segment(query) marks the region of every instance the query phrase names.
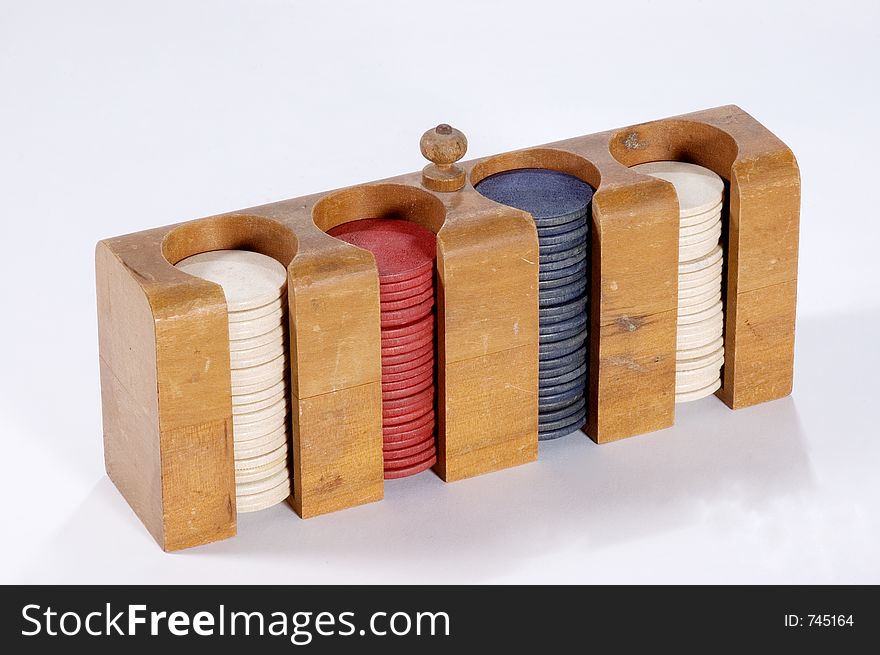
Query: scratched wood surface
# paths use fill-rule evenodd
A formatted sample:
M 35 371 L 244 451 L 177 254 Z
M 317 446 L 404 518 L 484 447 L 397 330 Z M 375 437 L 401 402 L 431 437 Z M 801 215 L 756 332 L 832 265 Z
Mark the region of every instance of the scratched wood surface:
M 799 176 L 793 153 L 778 139 L 739 107 L 727 106 L 467 162 L 443 169 L 440 184 L 424 172 L 276 203 L 102 241 L 97 245 L 96 262 L 105 453 L 107 473 L 162 547 L 170 551 L 228 537 L 236 530 L 226 306 L 220 287 L 178 271 L 172 264 L 199 251 L 244 247 L 273 257 L 289 268 L 293 492 L 289 503 L 304 518 L 383 498 L 378 278 L 372 254 L 326 235 L 332 226 L 364 217 L 414 220 L 437 233 L 438 389 L 438 474 L 448 482 L 532 461 L 537 457 L 537 236 L 529 214 L 485 200 L 472 185 L 492 173 L 522 167 L 547 167 L 577 175 L 598 189 L 593 199 L 590 361 L 586 433 L 599 443 L 666 427 L 673 424 L 677 287 L 678 205 L 672 185 L 628 170 L 631 165 L 664 158 L 690 161 L 711 168 L 729 183 L 725 220 L 725 364 L 719 397 L 731 407 L 742 407 L 787 395 L 791 390 L 798 248 Z

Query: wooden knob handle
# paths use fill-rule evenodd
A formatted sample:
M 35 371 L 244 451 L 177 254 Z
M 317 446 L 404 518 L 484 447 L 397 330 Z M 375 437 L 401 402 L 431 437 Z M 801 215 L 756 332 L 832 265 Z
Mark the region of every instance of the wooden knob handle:
M 461 189 L 465 182 L 465 174 L 463 169 L 455 164 L 465 155 L 467 148 L 467 139 L 463 133 L 447 124 L 441 124 L 425 132 L 420 139 L 420 148 L 423 156 L 432 162 L 423 169 L 422 178 L 422 185 L 431 190 L 441 192 L 449 192 Z

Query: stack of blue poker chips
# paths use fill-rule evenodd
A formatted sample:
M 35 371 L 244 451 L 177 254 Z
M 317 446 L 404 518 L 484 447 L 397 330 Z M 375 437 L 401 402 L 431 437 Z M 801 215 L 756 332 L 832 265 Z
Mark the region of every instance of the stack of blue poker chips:
M 586 421 L 585 389 L 588 370 L 588 291 L 590 276 L 590 260 L 588 235 L 591 218 L 590 205 L 594 191 L 590 185 L 571 175 L 547 169 L 521 169 L 498 173 L 479 182 L 475 187 L 478 192 L 491 200 L 529 212 L 535 221 L 538 235 L 540 255 L 539 272 L 539 417 L 538 440 L 550 440 L 566 435 L 580 428 Z

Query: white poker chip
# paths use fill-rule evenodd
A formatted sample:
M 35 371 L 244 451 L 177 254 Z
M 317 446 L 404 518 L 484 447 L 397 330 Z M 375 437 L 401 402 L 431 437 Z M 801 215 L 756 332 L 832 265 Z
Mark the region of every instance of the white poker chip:
M 713 370 L 703 377 L 687 383 L 676 383 L 675 390 L 676 397 L 693 392 L 703 390 L 715 383 L 720 381 L 720 374 L 719 370 Z
M 275 488 L 261 493 L 241 497 L 236 499 L 236 504 L 238 513 L 244 513 L 258 511 L 269 508 L 282 502 L 290 496 L 290 481 L 287 480 Z
M 261 307 L 245 311 L 236 311 L 228 312 L 228 320 L 231 322 L 241 323 L 243 322 L 252 321 L 272 315 L 285 310 L 287 306 L 286 298 L 282 297 Z
M 236 406 L 245 406 L 263 402 L 270 398 L 283 395 L 286 393 L 287 386 L 286 379 L 283 379 L 270 385 L 264 389 L 251 393 L 237 393 L 233 389 L 232 400 L 234 414 Z
M 219 284 L 223 289 L 229 311 L 243 311 L 260 307 L 277 299 L 287 287 L 287 269 L 273 258 L 254 252 L 242 250 L 218 250 L 198 254 L 187 258 L 177 263 L 177 267 L 187 273 Z
M 711 252 L 718 244 L 718 237 L 720 237 L 720 229 L 714 238 L 707 239 L 704 241 L 679 247 L 679 262 L 688 262 L 702 257 Z
M 245 459 L 238 459 L 234 461 L 234 467 L 236 471 L 243 471 L 258 468 L 277 461 L 278 459 L 287 457 L 287 452 L 288 445 L 286 440 L 283 445 L 273 451 L 268 452 L 262 455 Z
M 710 280 L 717 279 L 720 283 L 723 270 L 723 261 L 719 261 L 711 266 L 700 271 L 679 276 L 679 289 L 687 289 L 699 286 L 706 283 Z
M 709 287 L 701 293 L 697 295 L 692 295 L 691 293 L 679 294 L 679 310 L 689 308 L 700 305 L 711 299 L 716 299 L 720 300 L 721 296 L 721 284 L 716 284 L 713 286 Z
M 282 396 L 281 398 L 271 405 L 251 412 L 233 414 L 234 427 L 250 424 L 258 423 L 280 414 L 285 416 L 289 410 L 289 403 L 286 397 Z
M 722 301 L 723 249 L 719 242 L 722 234 L 722 221 L 724 182 L 716 173 L 697 165 L 679 162 L 661 161 L 632 167 L 638 172 L 669 181 L 675 188 L 679 203 L 679 264 L 676 348 L 676 402 L 685 402 L 709 395 L 720 387 L 720 370 L 723 365 L 723 341 L 724 317 Z
M 695 335 L 691 337 L 686 337 L 678 338 L 676 342 L 676 357 L 678 358 L 679 353 L 690 353 L 711 346 L 719 340 L 723 338 L 723 331 L 719 329 L 715 331 L 709 332 L 699 335 Z M 712 350 L 717 349 L 713 347 Z
M 678 348 L 676 354 L 676 360 L 686 360 L 693 359 L 704 356 L 715 351 L 719 348 L 723 347 L 723 337 L 720 337 L 715 340 L 702 346 L 686 349 Z
M 266 335 L 278 329 L 285 329 L 287 322 L 285 310 L 281 309 L 261 318 L 252 321 L 238 322 L 228 322 L 228 328 L 230 343 L 251 339 L 256 339 Z
M 232 396 L 233 401 L 232 408 L 233 415 L 242 414 L 248 414 L 270 406 L 288 396 L 286 386 L 282 384 L 278 386 L 278 392 L 258 400 L 248 403 L 236 403 L 236 399 L 242 397 L 238 396 Z
M 231 368 L 238 369 L 245 369 L 266 364 L 284 355 L 286 351 L 283 343 L 279 342 L 252 349 L 248 351 L 230 351 L 230 358 Z
M 235 443 L 235 455 L 238 459 L 243 460 L 251 459 L 262 455 L 268 452 L 272 452 L 283 445 L 287 442 L 287 435 L 285 432 L 275 437 L 270 441 L 254 445 L 251 448 L 252 441 L 238 442 Z M 260 440 L 251 440 L 255 442 Z
M 233 416 L 233 435 L 234 441 L 246 441 L 263 437 L 283 427 L 286 427 L 288 423 L 288 416 L 286 412 L 279 412 L 261 421 L 253 423 L 235 424 L 235 416 Z
M 288 379 L 289 360 L 285 349 L 287 321 L 287 269 L 272 258 L 248 251 L 222 250 L 195 255 L 178 263 L 179 270 L 217 283 L 222 287 L 227 304 L 232 412 L 233 454 L 238 511 L 254 511 L 276 504 L 290 494 L 289 473 L 287 469 L 289 442 L 289 413 L 290 407 Z
M 240 388 L 244 388 L 264 383 L 268 381 L 275 382 L 282 378 L 287 368 L 287 359 L 282 355 L 268 362 L 252 367 L 231 370 L 231 380 L 233 389 Z
M 267 477 L 288 466 L 288 458 L 285 456 L 262 466 L 243 470 L 235 469 L 235 475 L 236 484 L 249 482 Z
M 236 449 L 241 443 L 241 447 L 250 450 L 275 441 L 280 437 L 288 434 L 285 423 L 277 426 L 264 434 L 255 436 L 250 438 L 245 438 L 233 439 Z M 238 456 L 238 450 L 235 455 L 242 459 L 248 459 L 243 456 Z
M 722 201 L 724 189 L 724 182 L 718 175 L 708 169 L 694 164 L 672 161 L 658 161 L 634 166 L 631 168 L 640 173 L 663 179 L 673 184 L 677 193 L 681 217 L 687 217 L 706 212 L 712 209 Z
M 720 217 L 723 209 L 723 202 L 721 200 L 715 207 L 711 208 L 705 212 L 698 213 L 691 216 L 680 217 L 680 228 L 689 228 Z
M 253 398 L 259 398 L 263 394 L 273 393 L 279 383 L 274 378 L 264 382 L 258 383 L 251 385 L 241 385 L 232 388 L 232 393 L 240 397 Z M 285 371 L 285 377 L 280 379 L 287 380 Z
M 676 372 L 675 385 L 675 393 L 684 393 L 704 388 L 720 378 L 720 365 L 713 365 L 704 368 L 681 372 Z
M 712 297 L 708 297 L 704 299 L 687 299 L 691 302 L 683 303 L 680 301 L 677 314 L 679 322 L 684 317 L 690 316 L 704 311 L 712 307 L 717 303 L 721 304 L 721 292 Z
M 699 369 L 704 367 L 711 366 L 716 364 L 720 367 L 724 362 L 724 349 L 720 348 L 710 353 L 698 358 L 680 360 L 676 359 L 675 365 L 677 373 L 686 371 Z
M 679 305 L 686 308 L 701 304 L 710 299 L 720 299 L 722 290 L 719 282 L 715 282 L 708 285 L 695 289 L 687 289 L 679 294 Z
M 721 381 L 720 378 L 704 388 L 689 392 L 675 394 L 675 402 L 678 403 L 688 402 L 700 399 L 711 395 L 721 387 Z
M 688 337 L 704 333 L 711 329 L 721 329 L 723 326 L 723 313 L 716 313 L 703 321 L 677 326 L 677 335 L 684 337 Z
M 680 220 L 679 235 L 683 236 L 695 234 L 703 231 L 709 228 L 717 222 L 721 223 L 721 208 L 720 204 L 717 210 L 706 214 L 702 214 L 689 219 Z
M 696 273 L 715 264 L 723 259 L 723 248 L 718 245 L 701 258 L 683 262 L 679 262 L 678 269 L 679 276 L 692 273 Z
M 230 350 L 230 358 L 231 368 L 236 369 L 250 368 L 268 363 L 285 354 L 284 343 L 280 341 L 276 343 L 270 343 L 260 347 L 244 351 L 234 351 Z
M 280 323 L 269 331 L 251 338 L 230 340 L 230 351 L 246 351 L 266 345 L 266 344 L 279 342 L 283 344 L 285 333 L 284 326 Z
M 685 335 L 677 335 L 676 344 L 677 351 L 688 351 L 700 348 L 706 344 L 713 343 L 723 336 L 723 326 L 720 322 L 715 326 L 707 326 L 702 332 L 695 332 Z
M 721 275 L 715 275 L 696 286 L 683 288 L 679 288 L 679 293 L 678 295 L 680 300 L 686 300 L 694 298 L 704 298 L 714 291 L 720 293 L 721 289 Z
M 688 246 L 703 242 L 709 240 L 714 240 L 716 246 L 722 230 L 721 220 L 717 221 L 707 224 L 703 230 L 689 234 L 680 235 L 679 240 L 679 247 Z
M 286 467 L 269 476 L 261 479 L 239 484 L 236 488 L 236 493 L 237 499 L 247 496 L 261 493 L 275 488 L 282 484 L 290 478 L 288 469 Z
M 723 305 L 720 300 L 713 303 L 704 310 L 690 314 L 681 314 L 677 316 L 677 323 L 679 327 L 682 326 L 700 322 L 707 319 L 711 318 L 716 314 L 723 312 Z

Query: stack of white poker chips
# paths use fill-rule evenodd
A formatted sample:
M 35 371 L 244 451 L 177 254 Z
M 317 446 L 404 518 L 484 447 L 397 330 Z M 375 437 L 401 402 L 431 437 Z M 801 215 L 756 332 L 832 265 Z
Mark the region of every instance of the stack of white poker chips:
M 290 478 L 288 462 L 289 423 L 288 360 L 285 342 L 287 271 L 279 262 L 262 254 L 241 250 L 219 250 L 196 255 L 180 261 L 176 266 L 185 272 L 219 284 L 223 288 L 228 308 L 236 498 L 238 512 L 252 512 L 270 507 L 286 499 L 290 493 Z
M 719 242 L 722 230 L 721 218 L 724 184 L 719 176 L 706 168 L 682 162 L 665 161 L 644 164 L 633 167 L 638 172 L 670 181 L 676 189 L 680 210 L 680 223 L 678 281 L 679 288 L 675 396 L 677 403 L 699 399 L 714 393 L 721 385 L 720 371 L 724 361 L 723 333 L 724 317 L 721 295 L 723 260 L 723 250 Z

